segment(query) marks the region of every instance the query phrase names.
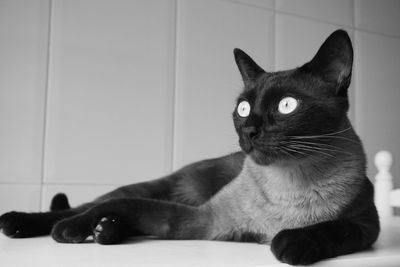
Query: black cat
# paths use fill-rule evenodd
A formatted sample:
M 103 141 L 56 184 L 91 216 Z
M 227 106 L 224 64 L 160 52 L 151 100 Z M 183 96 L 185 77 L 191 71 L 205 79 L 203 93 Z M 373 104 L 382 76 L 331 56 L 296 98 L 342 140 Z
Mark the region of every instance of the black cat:
M 291 70 L 268 73 L 258 66 L 249 56 L 239 49 L 234 50 L 235 59 L 244 82 L 244 90 L 238 98 L 233 118 L 242 151 L 219 158 L 206 160 L 189 165 L 168 176 L 152 181 L 122 187 L 91 202 L 75 208 L 70 208 L 66 196 L 61 193 L 53 198 L 50 213 L 29 213 L 11 212 L 0 216 L 0 225 L 5 235 L 16 238 L 51 234 L 57 242 L 78 243 L 83 241 L 89 236 L 93 236 L 95 242 L 102 244 L 113 244 L 123 242 L 127 237 L 135 235 L 151 235 L 166 239 L 198 239 L 252 241 L 271 244 L 271 250 L 278 259 L 289 264 L 309 264 L 324 259 L 363 250 L 371 246 L 378 237 L 379 221 L 373 201 L 373 187 L 365 174 L 366 162 L 362 145 L 347 117 L 348 103 L 347 91 L 351 78 L 353 55 L 351 42 L 345 30 L 338 30 L 329 36 L 313 59 L 301 67 Z

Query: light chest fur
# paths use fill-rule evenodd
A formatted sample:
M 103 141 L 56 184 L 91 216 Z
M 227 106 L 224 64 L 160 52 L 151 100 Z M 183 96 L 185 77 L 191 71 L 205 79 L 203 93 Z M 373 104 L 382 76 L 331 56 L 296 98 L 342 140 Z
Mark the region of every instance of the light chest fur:
M 209 204 L 215 218 L 213 236 L 227 235 L 231 232 L 236 234 L 249 232 L 259 234 L 262 238 L 261 242 L 269 242 L 280 230 L 301 227 L 337 218 L 346 205 L 352 200 L 359 187 L 360 181 L 358 168 L 353 164 L 343 165 L 340 169 L 324 167 L 321 171 L 305 165 L 275 164 L 264 166 L 258 165 L 248 157 L 245 161 L 244 167 L 240 175 L 213 198 Z

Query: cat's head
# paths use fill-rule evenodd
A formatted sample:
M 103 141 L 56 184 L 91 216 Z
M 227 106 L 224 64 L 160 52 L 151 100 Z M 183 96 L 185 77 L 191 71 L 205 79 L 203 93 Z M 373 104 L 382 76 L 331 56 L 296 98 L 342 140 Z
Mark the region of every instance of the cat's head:
M 333 155 L 335 150 L 343 149 L 343 146 L 338 146 L 336 141 L 346 141 L 345 137 L 339 138 L 340 134 L 345 132 L 351 127 L 347 119 L 348 103 L 347 92 L 351 79 L 353 56 L 353 51 L 349 35 L 343 30 L 337 30 L 328 37 L 311 61 L 296 69 L 274 72 L 266 72 L 259 66 L 245 53 L 239 49 L 234 49 L 234 56 L 244 82 L 244 90 L 238 98 L 236 107 L 233 113 L 234 124 L 239 137 L 239 143 L 244 152 L 250 155 L 257 163 L 266 165 L 277 160 L 304 159 Z

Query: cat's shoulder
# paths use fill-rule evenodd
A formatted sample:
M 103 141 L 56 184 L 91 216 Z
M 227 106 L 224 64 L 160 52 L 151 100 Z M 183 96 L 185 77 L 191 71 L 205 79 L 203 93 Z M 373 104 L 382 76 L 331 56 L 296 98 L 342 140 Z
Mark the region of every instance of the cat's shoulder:
M 236 177 L 238 176 L 242 169 L 243 163 L 245 156 L 241 151 L 220 157 L 199 161 L 186 166 L 179 170 L 174 175 L 179 178 L 176 180 L 175 189 L 173 195 L 173 200 L 194 205 L 200 205 L 208 200 Z

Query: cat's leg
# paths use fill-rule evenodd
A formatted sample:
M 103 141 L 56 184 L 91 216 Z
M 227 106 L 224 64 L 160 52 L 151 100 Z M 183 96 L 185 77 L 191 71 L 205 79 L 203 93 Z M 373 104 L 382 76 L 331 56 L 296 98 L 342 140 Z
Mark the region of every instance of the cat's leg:
M 57 242 L 74 243 L 84 241 L 88 236 L 93 235 L 96 242 L 104 244 L 108 244 L 121 242 L 124 238 L 126 234 L 132 231 L 138 231 L 146 235 L 153 235 L 161 238 L 170 239 L 209 239 L 209 232 L 212 222 L 212 217 L 205 209 L 170 202 L 148 199 L 131 199 L 115 199 L 104 202 L 90 209 L 85 212 L 58 222 L 54 227 L 52 231 L 52 236 Z
M 95 199 L 92 203 L 91 207 L 98 205 L 100 203 L 119 198 L 136 198 L 161 199 L 170 199 L 171 195 L 173 195 L 177 182 L 182 177 L 178 174 L 174 173 L 162 178 L 140 183 L 123 186 L 118 188 Z M 102 244 L 112 244 L 121 243 L 126 237 L 144 235 L 140 231 L 134 230 L 130 230 L 126 225 L 125 220 L 118 218 L 115 216 L 106 216 L 101 218 L 93 230 L 93 237 L 96 242 Z M 64 194 L 58 194 L 53 199 L 51 209 L 62 209 L 69 206 L 67 198 Z M 79 240 L 78 235 L 75 239 Z
M 53 197 L 50 208 L 50 212 L 37 212 L 33 213 L 19 212 L 14 211 L 6 213 L 0 216 L 0 230 L 7 236 L 13 238 L 25 238 L 46 235 L 50 234 L 52 227 L 56 222 L 65 218 L 70 217 L 86 210 L 96 204 L 94 203 L 87 203 L 78 207 L 71 209 L 69 205 L 68 200 L 65 194 L 58 194 Z
M 50 233 L 53 226 L 56 222 L 60 220 L 68 217 L 77 214 L 77 211 L 73 210 L 62 210 L 58 211 L 39 213 L 11 212 L 6 213 L 0 216 L 0 228 L 5 235 L 9 237 L 16 238 L 22 238 L 38 236 L 47 235 Z
M 344 220 L 329 221 L 310 226 L 303 228 L 284 230 L 278 233 L 272 241 L 271 249 L 274 254 L 280 261 L 293 265 L 307 265 L 325 259 L 355 252 L 365 249 L 371 246 L 377 238 L 379 231 L 379 221 L 361 220 L 356 221 L 354 220 L 342 219 Z
M 279 260 L 292 264 L 309 264 L 324 259 L 355 252 L 368 248 L 376 241 L 380 230 L 379 219 L 373 200 L 373 187 L 370 181 L 366 178 L 364 187 L 355 198 L 351 204 L 344 210 L 342 215 L 338 220 L 322 222 L 317 224 L 302 228 L 287 230 L 283 230 L 274 237 L 271 244 L 271 250 Z
M 180 178 L 173 174 L 164 178 L 142 183 L 135 184 L 121 187 L 106 194 L 101 196 L 92 202 L 87 203 L 78 207 L 71 209 L 65 194 L 57 194 L 52 200 L 50 208 L 51 212 L 39 212 L 33 213 L 19 212 L 11 211 L 0 216 L 0 229 L 6 236 L 14 238 L 22 238 L 46 235 L 50 234 L 52 228 L 57 221 L 76 215 L 100 203 L 114 198 L 123 197 L 127 198 L 131 197 L 144 198 L 167 198 L 171 193 L 174 184 L 177 178 Z M 103 228 L 108 230 L 108 232 L 119 232 L 120 224 L 112 224 L 104 222 Z M 103 243 L 111 242 L 115 242 L 103 235 Z M 136 232 L 131 234 L 141 234 Z
M 236 153 L 215 159 L 207 160 L 192 164 L 172 174 L 162 178 L 150 181 L 124 186 L 103 195 L 91 202 L 70 210 L 68 200 L 64 194 L 59 194 L 54 197 L 51 206 L 51 212 L 39 213 L 10 212 L 0 216 L 0 227 L 7 236 L 14 237 L 30 237 L 49 234 L 53 225 L 59 220 L 72 216 L 84 211 L 89 208 L 103 202 L 118 198 L 144 198 L 173 201 L 183 203 L 190 205 L 200 205 L 206 201 L 233 178 L 240 171 L 244 155 L 240 153 Z M 99 229 L 109 229 L 103 233 L 120 232 L 120 229 L 125 229 L 122 219 L 121 223 L 108 223 L 100 224 Z M 103 243 L 117 242 L 103 235 L 103 239 L 99 239 L 98 242 Z M 136 231 L 128 233 L 131 235 L 137 235 L 142 233 Z M 106 220 L 112 222 L 116 219 Z
M 98 203 L 118 198 L 141 198 L 161 200 L 175 202 L 192 206 L 198 206 L 204 203 L 224 186 L 228 183 L 240 172 L 244 157 L 242 153 L 239 152 L 219 158 L 197 162 L 183 168 L 163 178 L 147 182 L 124 186 L 102 196 L 95 200 Z M 101 219 L 93 229 L 93 236 L 95 241 L 102 244 L 113 244 L 122 242 L 124 238 L 131 236 L 143 235 L 144 233 L 138 230 L 128 227 L 126 222 L 123 217 L 118 217 L 114 216 L 106 216 Z
M 172 186 L 177 178 L 173 174 L 164 178 L 142 183 L 135 184 L 122 187 L 115 190 L 98 198 L 92 202 L 87 203 L 71 209 L 65 194 L 58 194 L 53 197 L 50 207 L 50 212 L 38 212 L 34 213 L 18 212 L 14 211 L 6 213 L 0 216 L 0 229 L 6 236 L 14 238 L 25 238 L 46 235 L 50 234 L 52 228 L 57 221 L 76 215 L 104 201 L 122 196 L 125 197 L 151 197 L 160 198 L 167 197 L 172 189 Z M 119 230 L 117 229 L 112 229 L 114 224 L 108 224 L 105 226 L 110 232 Z
M 53 211 L 66 210 L 71 208 L 67 197 L 66 195 L 62 193 L 57 193 L 52 199 L 50 207 L 50 211 Z

